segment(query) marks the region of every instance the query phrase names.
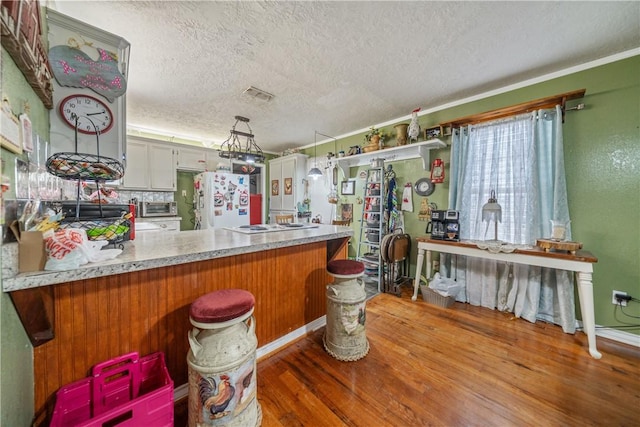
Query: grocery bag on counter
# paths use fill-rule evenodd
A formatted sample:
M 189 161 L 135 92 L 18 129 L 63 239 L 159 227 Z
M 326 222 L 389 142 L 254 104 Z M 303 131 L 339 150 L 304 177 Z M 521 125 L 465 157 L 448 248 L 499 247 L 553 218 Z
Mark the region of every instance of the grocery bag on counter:
M 121 249 L 108 249 L 102 250 L 102 247 L 108 244 L 108 241 L 90 241 L 87 236 L 86 231 L 82 229 L 73 228 L 69 228 L 45 234 L 45 247 L 47 254 L 47 260 L 45 266 L 45 270 L 61 271 L 65 270 L 74 269 L 90 262 L 98 262 L 112 259 L 118 256 L 122 251 Z

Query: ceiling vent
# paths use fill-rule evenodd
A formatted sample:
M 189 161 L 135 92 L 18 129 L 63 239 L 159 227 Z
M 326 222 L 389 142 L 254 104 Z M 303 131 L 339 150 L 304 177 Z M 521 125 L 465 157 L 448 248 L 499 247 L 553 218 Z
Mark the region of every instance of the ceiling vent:
M 271 94 L 260 89 L 251 86 L 243 92 L 244 94 L 257 99 L 260 100 L 267 102 L 271 100 L 271 99 L 275 96 Z

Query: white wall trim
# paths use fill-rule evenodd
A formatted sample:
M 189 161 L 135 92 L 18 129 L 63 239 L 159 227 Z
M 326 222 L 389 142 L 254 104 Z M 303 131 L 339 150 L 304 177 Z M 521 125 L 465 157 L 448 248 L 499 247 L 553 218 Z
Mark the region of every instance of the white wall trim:
M 301 337 L 315 331 L 320 328 L 326 325 L 326 315 L 325 315 L 313 321 L 268 344 L 257 349 L 257 357 L 258 359 L 275 351 L 278 350 L 295 341 Z
M 635 334 L 630 333 L 625 331 L 614 329 L 596 329 L 596 336 L 608 339 L 640 348 L 640 336 Z

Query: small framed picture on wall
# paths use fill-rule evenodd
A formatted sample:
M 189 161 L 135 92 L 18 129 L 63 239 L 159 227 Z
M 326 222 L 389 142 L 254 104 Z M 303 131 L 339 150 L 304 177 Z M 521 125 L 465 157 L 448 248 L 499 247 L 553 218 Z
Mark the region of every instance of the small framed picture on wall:
M 425 131 L 425 139 L 428 140 L 441 137 L 443 133 L 442 128 L 443 127 L 437 126 L 436 127 L 428 128 Z
M 284 178 L 284 194 L 287 195 L 291 195 L 292 193 L 292 185 L 293 181 L 292 178 Z
M 355 193 L 355 181 L 353 180 L 344 180 L 346 181 L 342 181 L 341 190 L 341 194 L 344 195 L 354 195 Z

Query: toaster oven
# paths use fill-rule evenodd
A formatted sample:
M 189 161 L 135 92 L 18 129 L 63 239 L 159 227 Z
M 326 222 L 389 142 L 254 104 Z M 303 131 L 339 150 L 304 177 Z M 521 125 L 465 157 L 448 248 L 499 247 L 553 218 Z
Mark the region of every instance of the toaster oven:
M 140 202 L 139 205 L 138 217 L 160 217 L 177 216 L 177 202 Z

